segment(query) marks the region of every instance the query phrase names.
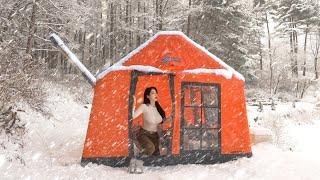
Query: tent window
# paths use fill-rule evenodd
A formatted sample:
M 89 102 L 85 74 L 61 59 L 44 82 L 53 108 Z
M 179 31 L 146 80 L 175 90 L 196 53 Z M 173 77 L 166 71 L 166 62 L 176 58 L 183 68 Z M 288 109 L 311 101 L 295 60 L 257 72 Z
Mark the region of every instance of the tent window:
M 195 129 L 186 129 L 188 130 L 184 131 L 184 138 L 187 138 L 187 140 L 185 144 L 185 150 L 198 150 L 200 148 L 200 144 L 201 140 L 200 131 Z
M 206 128 L 217 128 L 218 124 L 219 109 L 217 108 L 203 108 L 202 115 L 202 125 Z
M 220 108 L 219 110 L 218 86 L 213 85 L 202 84 L 204 85 L 190 85 L 184 86 L 184 110 L 183 117 L 184 121 L 183 128 L 183 146 L 184 150 L 212 150 L 218 147 L 218 138 L 219 126 L 218 121 Z
M 218 88 L 213 86 L 203 86 L 202 89 L 203 102 L 206 107 L 216 107 L 217 109 L 218 105 Z
M 201 112 L 201 108 L 195 107 L 185 107 L 184 111 L 185 127 L 192 128 L 200 127 L 201 125 L 201 116 L 200 118 Z
M 185 89 L 185 100 L 184 104 L 187 106 L 201 106 L 201 87 L 195 86 L 191 86 Z

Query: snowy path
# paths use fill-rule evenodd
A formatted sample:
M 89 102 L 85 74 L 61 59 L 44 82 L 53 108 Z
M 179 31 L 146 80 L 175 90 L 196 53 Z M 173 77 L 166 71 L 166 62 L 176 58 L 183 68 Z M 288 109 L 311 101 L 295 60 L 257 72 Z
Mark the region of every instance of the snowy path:
M 23 167 L 15 164 L 2 170 L 2 179 L 15 179 L 19 178 L 24 179 L 105 179 L 120 180 L 131 179 L 148 180 L 152 179 L 167 180 L 175 180 L 179 179 L 188 180 L 230 179 L 314 179 L 318 179 L 320 176 L 320 170 L 319 172 L 320 163 L 319 158 L 314 158 L 310 155 L 300 153 L 284 152 L 269 144 L 259 144 L 253 148 L 254 157 L 248 159 L 245 158 L 235 161 L 222 164 L 210 165 L 180 165 L 169 167 L 156 167 L 146 168 L 145 173 L 140 175 L 132 175 L 127 173 L 125 168 L 115 168 L 93 165 L 89 165 L 84 168 L 77 164 L 66 166 L 61 166 L 57 165 L 51 166 L 43 162 L 40 162 L 31 166 Z
M 315 121 L 315 124 L 311 125 L 297 126 L 291 126 L 290 129 L 289 134 L 290 132 L 291 136 L 295 137 L 295 141 L 297 146 L 296 149 L 296 151 L 300 151 L 310 155 L 318 155 L 320 160 L 320 154 L 319 156 L 320 148 L 320 119 L 319 121 Z

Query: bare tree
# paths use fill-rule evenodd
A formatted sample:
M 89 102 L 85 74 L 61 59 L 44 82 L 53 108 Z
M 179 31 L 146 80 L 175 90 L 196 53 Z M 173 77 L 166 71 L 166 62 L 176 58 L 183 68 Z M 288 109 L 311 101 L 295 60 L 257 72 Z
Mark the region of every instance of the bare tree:
M 265 21 L 267 26 L 268 42 L 268 52 L 270 73 L 270 92 L 272 95 L 272 91 L 273 87 L 272 85 L 273 79 L 273 71 L 272 67 L 273 61 L 272 63 L 271 47 L 271 38 L 269 24 L 268 15 L 266 11 L 265 16 Z
M 318 29 L 314 36 L 315 36 L 315 43 L 313 46 L 311 42 L 311 47 L 312 53 L 314 60 L 314 69 L 315 79 L 318 79 L 319 75 L 318 74 L 318 58 L 320 46 L 320 29 Z
M 33 40 L 35 32 L 36 24 L 35 25 L 36 21 L 37 7 L 38 5 L 37 4 L 39 0 L 33 0 L 32 11 L 30 20 L 29 29 L 29 33 L 27 42 L 26 53 L 30 54 L 32 50 Z
M 187 25 L 187 29 L 186 33 L 187 31 L 187 36 L 191 35 L 190 34 L 190 30 L 191 26 L 190 28 L 191 24 L 191 13 L 188 14 Z M 192 5 L 192 0 L 189 0 L 189 11 Z
M 304 55 L 303 70 L 303 76 L 307 75 L 306 74 L 306 66 L 307 52 L 307 39 L 309 28 L 309 26 L 308 23 L 305 29 L 305 33 L 304 48 Z

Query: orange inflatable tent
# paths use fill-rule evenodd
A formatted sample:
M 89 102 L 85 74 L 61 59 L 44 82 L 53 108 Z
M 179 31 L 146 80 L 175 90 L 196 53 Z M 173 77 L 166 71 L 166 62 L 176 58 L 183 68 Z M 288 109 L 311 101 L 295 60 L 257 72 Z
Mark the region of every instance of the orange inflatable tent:
M 169 138 L 161 147 L 161 156 L 140 157 L 146 165 L 203 164 L 210 164 L 223 162 L 235 159 L 239 157 L 252 157 L 251 146 L 244 93 L 244 77 L 218 58 L 180 32 L 170 32 L 159 32 L 142 45 L 105 71 L 98 75 L 95 87 L 92 107 L 81 163 L 84 165 L 90 162 L 116 167 L 128 166 L 130 160 L 134 155 L 134 128 L 143 122 L 141 117 L 132 121 L 133 95 L 137 98 L 137 108 L 143 100 L 143 94 L 146 87 L 155 86 L 158 90 L 158 100 L 168 116 L 172 119 L 171 123 L 164 123 L 163 128 Z

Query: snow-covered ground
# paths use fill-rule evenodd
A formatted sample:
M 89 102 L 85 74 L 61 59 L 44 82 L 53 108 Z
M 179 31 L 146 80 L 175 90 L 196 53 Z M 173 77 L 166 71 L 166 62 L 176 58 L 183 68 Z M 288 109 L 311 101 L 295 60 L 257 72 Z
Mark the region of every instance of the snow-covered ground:
M 101 165 L 90 164 L 85 167 L 80 166 L 80 160 L 91 106 L 74 101 L 73 94 L 56 85 L 48 89 L 49 97 L 46 105 L 52 113 L 54 117 L 49 118 L 33 111 L 25 105 L 21 104 L 26 111 L 19 114 L 22 119 L 27 122 L 28 131 L 24 140 L 26 144 L 24 148 L 20 153 L 24 160 L 25 166 L 18 161 L 8 161 L 5 156 L 10 154 L 10 148 L 5 150 L 0 150 L 0 179 L 110 179 L 114 180 L 121 179 L 145 179 L 174 180 L 181 179 L 185 180 L 226 179 L 320 179 L 320 158 L 318 154 L 320 150 L 320 142 L 318 139 L 320 136 L 320 110 L 317 109 L 314 101 L 302 101 L 296 103 L 296 108 L 293 108 L 291 103 L 278 103 L 275 111 L 271 111 L 270 106 L 265 106 L 263 112 L 257 112 L 257 106 L 248 106 L 248 114 L 251 127 L 264 127 L 269 129 L 272 133 L 273 137 L 273 141 L 260 143 L 253 146 L 253 157 L 249 158 L 242 158 L 238 160 L 222 164 L 206 165 L 181 165 L 165 167 L 146 167 L 145 172 L 139 175 L 135 174 L 128 174 L 126 168 L 114 168 Z M 258 118 L 257 123 L 253 120 Z

